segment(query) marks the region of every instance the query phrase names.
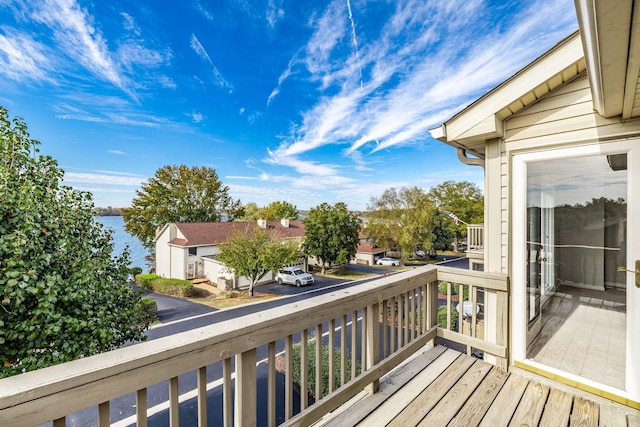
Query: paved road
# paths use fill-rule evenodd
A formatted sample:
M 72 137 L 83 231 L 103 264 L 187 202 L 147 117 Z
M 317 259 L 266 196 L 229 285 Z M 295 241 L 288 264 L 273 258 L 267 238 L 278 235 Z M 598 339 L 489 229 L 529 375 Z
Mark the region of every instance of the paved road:
M 154 293 L 148 293 L 144 296 L 154 299 L 156 301 L 158 309 L 158 320 L 162 323 L 167 323 L 190 318 L 192 317 L 217 311 L 217 309 L 201 304 L 196 303 L 182 298 L 175 297 Z

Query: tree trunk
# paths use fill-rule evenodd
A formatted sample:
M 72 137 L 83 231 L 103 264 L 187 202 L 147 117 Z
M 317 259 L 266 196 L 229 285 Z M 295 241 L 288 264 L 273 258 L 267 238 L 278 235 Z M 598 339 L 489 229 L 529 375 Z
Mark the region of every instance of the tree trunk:
M 254 284 L 255 283 L 251 282 L 249 292 L 249 293 L 252 298 L 254 295 Z

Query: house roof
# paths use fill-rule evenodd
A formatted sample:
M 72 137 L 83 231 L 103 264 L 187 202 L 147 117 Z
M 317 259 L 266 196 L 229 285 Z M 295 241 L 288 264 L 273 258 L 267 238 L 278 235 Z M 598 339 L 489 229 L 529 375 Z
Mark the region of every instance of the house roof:
M 631 0 L 612 2 L 605 0 L 575 0 L 580 31 L 571 35 L 503 83 L 480 98 L 440 126 L 429 131 L 434 138 L 458 148 L 459 157 L 466 157 L 467 152 L 483 160 L 485 140 L 503 137 L 502 122 L 511 115 L 530 105 L 549 92 L 587 70 L 595 109 L 603 117 L 621 116 L 627 118 L 640 116 L 640 25 L 635 27 L 632 16 L 640 16 L 640 4 Z
M 364 253 L 369 253 L 374 254 L 384 252 L 386 251 L 386 249 L 378 247 L 374 247 L 370 242 L 365 241 L 361 241 L 358 245 L 357 250 L 357 252 Z
M 242 232 L 252 228 L 258 228 L 257 222 L 201 222 L 199 223 L 175 223 L 176 227 L 185 238 L 176 238 L 169 241 L 169 244 L 180 246 L 198 246 L 218 244 L 224 243 L 236 230 Z M 304 236 L 304 226 L 302 222 L 298 220 L 291 220 L 288 227 L 284 227 L 280 221 L 267 221 L 266 229 L 275 232 L 280 238 L 292 238 Z

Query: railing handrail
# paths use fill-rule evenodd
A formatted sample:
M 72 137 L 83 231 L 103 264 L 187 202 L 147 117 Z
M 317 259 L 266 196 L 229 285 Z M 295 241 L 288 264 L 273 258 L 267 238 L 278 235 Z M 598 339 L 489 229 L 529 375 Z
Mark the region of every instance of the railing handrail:
M 293 302 L 259 312 L 219 322 L 213 326 L 207 326 L 101 354 L 0 380 L 0 420 L 19 414 L 29 414 L 29 421 L 46 422 L 155 384 L 201 367 L 253 349 L 342 315 L 357 307 L 371 306 L 408 291 L 438 280 L 452 280 L 462 276 L 467 283 L 499 291 L 507 291 L 506 276 L 437 266 L 425 266 L 387 276 L 351 287 Z

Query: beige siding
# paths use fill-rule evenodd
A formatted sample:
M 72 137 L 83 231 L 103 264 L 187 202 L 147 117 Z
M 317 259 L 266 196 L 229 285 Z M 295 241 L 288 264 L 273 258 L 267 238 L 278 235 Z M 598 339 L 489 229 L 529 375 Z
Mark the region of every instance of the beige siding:
M 510 239 L 508 232 L 511 226 L 509 209 L 511 180 L 510 173 L 510 156 L 515 153 L 554 147 L 577 145 L 640 135 L 640 119 L 624 121 L 620 118 L 605 119 L 594 111 L 588 77 L 584 74 L 554 90 L 534 104 L 508 118 L 504 123 L 505 138 L 501 142 L 501 187 L 500 192 L 502 200 L 501 255 L 501 270 L 506 273 L 509 269 Z

